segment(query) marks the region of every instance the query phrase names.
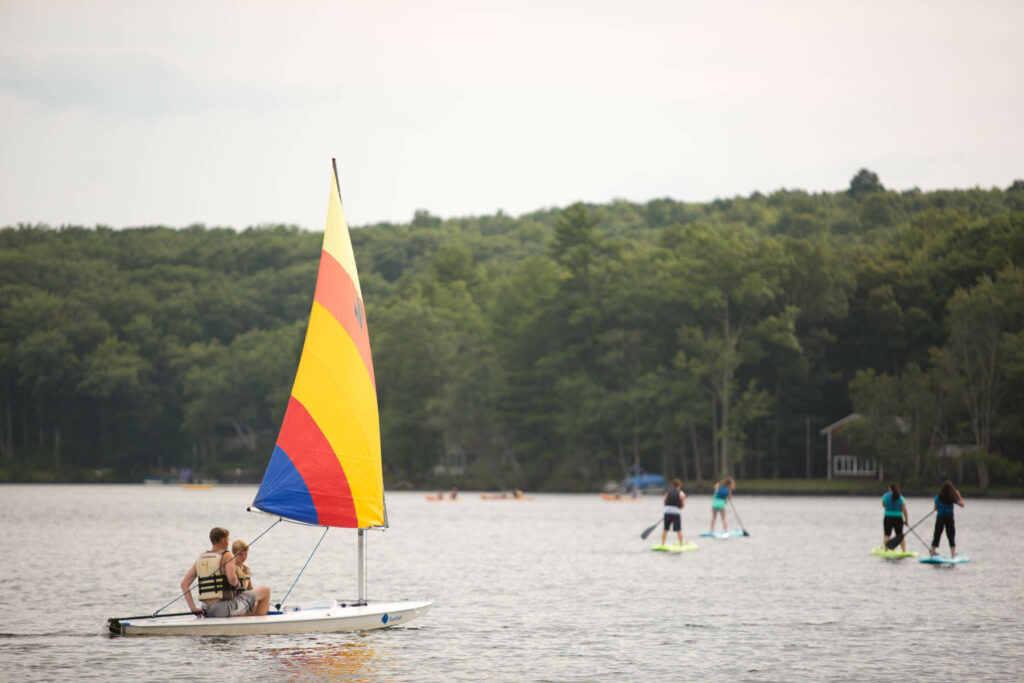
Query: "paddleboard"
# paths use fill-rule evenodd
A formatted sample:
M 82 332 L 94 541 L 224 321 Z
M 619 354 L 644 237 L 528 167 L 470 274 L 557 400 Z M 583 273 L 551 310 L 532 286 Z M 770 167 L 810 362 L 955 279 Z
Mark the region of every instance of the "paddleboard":
M 710 537 L 718 539 L 724 539 L 744 536 L 743 529 L 733 529 L 728 531 L 708 532 L 699 533 L 701 537 Z
M 917 557 L 918 553 L 913 551 L 891 550 L 880 547 L 876 547 L 871 550 L 871 555 L 891 559 L 901 559 L 911 557 Z
M 651 551 L 656 551 L 672 553 L 677 553 L 688 552 L 697 550 L 698 547 L 696 543 L 691 541 L 687 541 L 682 544 L 674 543 L 663 545 L 655 545 L 651 546 Z
M 962 554 L 958 554 L 954 557 L 946 555 L 936 555 L 932 557 L 921 557 L 918 562 L 930 564 L 959 564 L 971 562 L 968 556 Z

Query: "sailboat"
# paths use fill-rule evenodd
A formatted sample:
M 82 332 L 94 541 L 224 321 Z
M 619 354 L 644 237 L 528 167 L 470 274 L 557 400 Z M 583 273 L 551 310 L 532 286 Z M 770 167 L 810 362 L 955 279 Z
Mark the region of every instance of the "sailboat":
M 272 456 L 250 509 L 303 524 L 358 529 L 358 599 L 344 602 L 334 599 L 283 608 L 263 616 L 204 618 L 189 614 L 108 619 L 109 631 L 123 635 L 230 635 L 358 631 L 400 626 L 424 614 L 434 602 L 429 599 L 371 602 L 366 599 L 366 530 L 388 528 L 382 474 L 377 394 L 365 314 L 353 250 L 341 200 L 336 166 L 334 162 L 325 232 L 315 292 L 305 340 L 288 406 Z

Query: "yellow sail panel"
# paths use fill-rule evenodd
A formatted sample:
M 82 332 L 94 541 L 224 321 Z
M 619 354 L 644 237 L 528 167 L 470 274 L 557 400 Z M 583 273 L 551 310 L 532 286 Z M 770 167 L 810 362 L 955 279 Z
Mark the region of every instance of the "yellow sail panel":
M 362 301 L 362 295 L 358 277 L 354 253 L 337 184 L 332 182 L 323 246 L 323 250 L 330 254 L 347 272 L 355 286 L 358 297 Z
M 303 351 L 292 392 L 292 396 L 304 406 L 329 443 L 346 475 L 360 528 L 383 525 L 383 485 L 381 464 L 379 419 L 376 395 L 373 383 L 356 345 L 342 326 L 318 303 L 314 303 Z

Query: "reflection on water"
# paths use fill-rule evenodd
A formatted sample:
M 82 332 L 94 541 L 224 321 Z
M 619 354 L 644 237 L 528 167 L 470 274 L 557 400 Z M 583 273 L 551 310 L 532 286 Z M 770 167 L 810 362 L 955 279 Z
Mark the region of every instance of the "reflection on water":
M 373 643 L 367 635 L 351 634 L 345 642 L 326 642 L 295 647 L 254 648 L 258 655 L 268 660 L 272 671 L 271 678 L 289 680 L 319 680 L 376 681 L 387 677 L 388 670 L 393 670 L 394 664 L 390 662 L 385 643 Z

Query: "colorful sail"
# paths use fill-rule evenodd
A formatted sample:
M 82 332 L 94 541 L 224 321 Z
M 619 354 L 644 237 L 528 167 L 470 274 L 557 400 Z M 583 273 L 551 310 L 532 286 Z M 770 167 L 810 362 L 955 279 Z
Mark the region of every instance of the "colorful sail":
M 335 172 L 332 181 L 325 232 L 314 300 L 294 385 L 276 445 L 253 505 L 259 509 L 293 520 L 326 526 L 364 528 L 384 525 L 384 518 L 378 406 L 368 332 L 354 255 Z

